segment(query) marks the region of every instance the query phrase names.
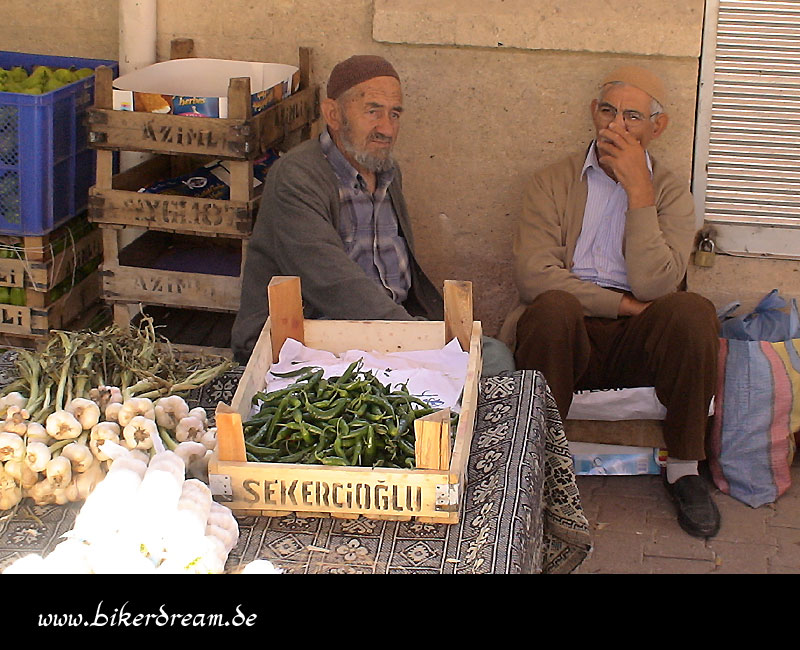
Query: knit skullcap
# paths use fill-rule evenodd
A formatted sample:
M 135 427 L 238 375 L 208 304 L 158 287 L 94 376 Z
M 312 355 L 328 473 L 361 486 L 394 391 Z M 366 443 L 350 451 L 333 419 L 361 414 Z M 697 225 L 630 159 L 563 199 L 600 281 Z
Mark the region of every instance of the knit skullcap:
M 337 99 L 342 93 L 355 86 L 374 77 L 389 76 L 400 80 L 399 76 L 392 64 L 382 57 L 375 55 L 355 55 L 335 65 L 331 73 L 327 85 L 327 96 L 332 99 Z
M 647 69 L 637 66 L 623 66 L 616 69 L 606 76 L 601 85 L 601 87 L 609 83 L 620 82 L 636 87 L 645 92 L 662 105 L 666 105 L 667 100 L 665 87 L 661 79 Z

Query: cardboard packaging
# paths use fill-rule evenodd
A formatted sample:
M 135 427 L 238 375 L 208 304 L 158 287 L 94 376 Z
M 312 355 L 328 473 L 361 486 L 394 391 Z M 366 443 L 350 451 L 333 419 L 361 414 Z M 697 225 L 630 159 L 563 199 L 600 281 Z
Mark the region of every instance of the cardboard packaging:
M 253 116 L 260 113 L 296 91 L 299 87 L 300 73 L 297 67 L 285 64 L 238 61 L 202 58 L 187 58 L 161 62 L 121 76 L 113 81 L 113 109 L 179 115 L 191 117 L 227 118 L 228 113 L 227 94 L 230 78 L 250 77 Z

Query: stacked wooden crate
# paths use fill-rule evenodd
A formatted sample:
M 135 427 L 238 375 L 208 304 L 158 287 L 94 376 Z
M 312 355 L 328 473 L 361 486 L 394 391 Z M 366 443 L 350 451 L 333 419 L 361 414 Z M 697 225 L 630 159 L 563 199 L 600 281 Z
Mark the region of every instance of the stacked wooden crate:
M 319 88 L 310 84 L 310 49 L 300 49 L 300 83 L 298 91 L 258 115 L 252 115 L 250 78 L 230 78 L 227 118 L 189 118 L 178 115 L 112 110 L 112 71 L 98 71 L 94 108 L 89 111 L 90 140 L 98 155 L 96 184 L 90 191 L 89 219 L 100 226 L 103 241 L 102 290 L 104 300 L 113 305 L 115 323 L 127 324 L 139 305 L 152 305 L 180 309 L 233 314 L 238 311 L 246 248 L 261 197 L 253 182 L 253 164 L 272 150 L 309 137 L 319 116 Z M 146 185 L 183 174 L 210 160 L 223 160 L 230 173 L 230 194 L 227 200 L 139 192 Z M 118 175 L 112 173 L 112 154 L 117 150 L 145 152 L 154 156 Z M 145 228 L 144 234 L 122 247 L 120 232 L 130 228 Z M 176 48 L 173 42 L 173 58 L 179 58 Z
M 76 218 L 50 233 L 38 236 L 0 235 L 0 344 L 8 346 L 35 347 L 48 339 L 50 329 L 72 329 L 87 326 L 100 309 L 100 283 L 97 269 L 102 258 L 102 240 L 100 231 L 89 223 L 84 216 Z

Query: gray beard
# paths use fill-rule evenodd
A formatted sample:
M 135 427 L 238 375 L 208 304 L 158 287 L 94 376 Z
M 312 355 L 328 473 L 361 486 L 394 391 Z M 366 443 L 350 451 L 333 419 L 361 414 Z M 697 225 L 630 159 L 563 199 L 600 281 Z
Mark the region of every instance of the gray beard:
M 393 157 L 390 152 L 384 157 L 376 156 L 357 148 L 350 139 L 347 126 L 346 124 L 340 135 L 341 144 L 344 149 L 356 162 L 367 170 L 374 173 L 386 172 L 394 168 L 395 162 Z

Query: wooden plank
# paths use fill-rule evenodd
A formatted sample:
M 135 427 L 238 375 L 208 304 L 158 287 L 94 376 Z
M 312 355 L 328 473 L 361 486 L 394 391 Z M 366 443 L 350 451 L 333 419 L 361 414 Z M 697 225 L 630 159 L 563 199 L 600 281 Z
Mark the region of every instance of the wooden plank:
M 104 261 L 108 263 L 117 264 L 119 253 L 119 248 L 118 229 L 114 228 L 102 228 L 100 229 L 102 236 Z
M 304 325 L 300 278 L 295 276 L 274 276 L 268 286 L 268 296 L 271 324 L 272 360 L 274 364 L 278 361 L 280 350 L 287 338 L 292 338 L 302 343 L 304 342 Z
M 311 86 L 312 66 L 312 49 L 307 47 L 299 47 L 299 65 L 300 75 L 299 90 L 305 90 Z
M 95 69 L 94 107 L 87 110 L 111 110 L 113 105 L 113 70 L 107 66 L 100 66 Z M 96 153 L 96 187 L 110 188 L 113 174 L 113 151 L 99 150 Z M 90 144 L 94 136 L 90 132 L 89 138 Z
M 663 435 L 663 421 L 657 420 L 594 421 L 584 420 L 568 420 L 564 423 L 565 433 L 569 441 L 602 444 L 665 448 L 666 446 Z
M 227 93 L 228 105 L 228 119 L 248 121 L 252 116 L 251 93 L 251 85 L 249 77 L 238 77 L 230 79 Z
M 383 352 L 413 351 L 440 348 L 444 345 L 444 327 L 442 321 L 356 321 L 306 320 L 304 324 L 305 344 L 311 348 L 322 349 L 338 354 L 350 349 L 365 349 Z
M 178 115 L 91 108 L 87 110 L 91 146 L 99 150 L 114 149 L 158 153 L 190 154 L 229 158 L 246 158 L 245 143 L 249 139 L 240 133 L 244 121 L 225 118 L 203 118 L 191 119 Z
M 113 105 L 113 69 L 108 66 L 102 65 L 95 68 L 94 77 L 94 107 L 100 109 L 111 109 Z
M 293 94 L 248 120 L 225 118 L 190 119 L 179 115 L 149 113 L 133 111 L 118 111 L 108 108 L 91 107 L 87 112 L 91 146 L 99 151 L 113 149 L 158 153 L 190 154 L 237 160 L 256 160 L 281 141 L 286 134 L 297 130 L 319 118 L 318 85 Z M 102 178 L 98 170 L 98 181 L 108 182 L 111 173 L 104 173 Z
M 447 343 L 454 338 L 458 339 L 463 351 L 469 351 L 473 317 L 472 283 L 467 281 L 444 281 L 444 309 L 445 339 Z
M 320 115 L 319 100 L 319 85 L 299 91 L 284 99 L 274 106 L 256 116 L 253 120 L 252 128 L 253 136 L 253 146 L 257 146 L 259 152 L 258 157 L 267 151 L 270 147 L 279 142 L 288 134 L 308 126 L 319 119 Z
M 2 258 L 0 261 L 0 286 L 19 288 L 25 287 L 25 281 L 28 274 L 27 268 L 28 266 L 24 260 L 8 258 Z
M 378 515 L 395 517 L 422 516 L 435 517 L 440 514 L 436 507 L 436 486 L 447 481 L 448 473 L 434 470 L 404 470 L 385 468 L 343 467 L 270 463 L 254 463 L 219 460 L 217 449 L 212 455 L 209 465 L 209 474 L 230 478 L 231 499 L 224 503 L 232 509 L 261 509 L 265 511 L 292 512 L 326 512 L 334 516 Z
M 113 322 L 118 326 L 126 330 L 130 325 L 131 320 L 129 307 L 127 303 L 115 303 L 112 305 L 113 313 Z
M 245 461 L 246 459 L 242 419 L 239 413 L 230 412 L 230 408 L 220 402 L 215 413 L 217 432 L 217 457 L 222 461 Z
M 172 39 L 170 43 L 170 59 L 176 59 L 191 58 L 195 56 L 194 39 L 181 37 Z
M 416 467 L 420 469 L 427 469 L 448 470 L 450 460 L 450 409 L 444 409 L 414 420 L 415 434 L 415 455 Z
M 89 219 L 95 223 L 138 227 L 171 232 L 182 232 L 213 236 L 247 238 L 251 233 L 260 198 L 247 202 L 163 194 L 145 193 L 124 190 L 104 189 L 95 187 L 90 190 Z
M 477 411 L 478 395 L 482 364 L 482 329 L 480 321 L 474 321 L 473 325 L 469 348 L 469 358 L 464 389 L 461 400 L 461 409 L 450 464 L 451 482 L 460 484 L 459 492 L 463 494 L 466 483 L 467 465 L 470 453 L 474 423 Z
M 271 317 L 268 317 L 248 362 L 245 371 L 241 377 L 231 403 L 232 408 L 245 419 L 249 416 L 252 406 L 250 401 L 253 395 L 264 387 L 266 383 L 266 375 L 272 363 Z
M 184 307 L 233 312 L 238 311 L 241 287 L 241 278 L 237 276 L 216 275 L 124 266 L 109 261 L 103 264 L 103 294 L 106 301 L 113 302 L 137 302 L 174 307 Z

